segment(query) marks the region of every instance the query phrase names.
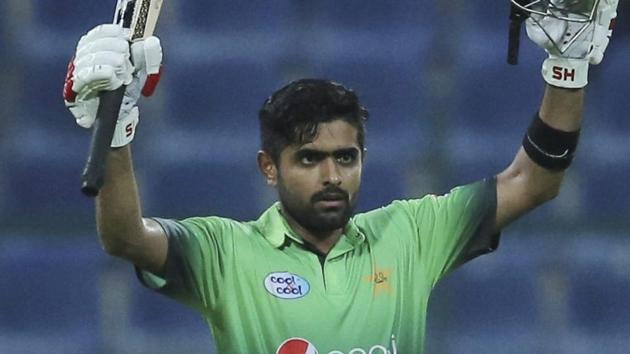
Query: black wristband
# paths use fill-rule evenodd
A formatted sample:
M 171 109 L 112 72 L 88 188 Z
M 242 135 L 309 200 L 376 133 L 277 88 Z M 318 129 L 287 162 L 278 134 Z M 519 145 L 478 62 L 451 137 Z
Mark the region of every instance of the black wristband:
M 548 125 L 540 119 L 538 112 L 535 117 L 523 139 L 523 147 L 528 156 L 537 164 L 547 169 L 555 171 L 559 171 L 567 169 L 570 165 L 574 157 L 578 142 L 580 131 L 568 132 L 556 129 Z

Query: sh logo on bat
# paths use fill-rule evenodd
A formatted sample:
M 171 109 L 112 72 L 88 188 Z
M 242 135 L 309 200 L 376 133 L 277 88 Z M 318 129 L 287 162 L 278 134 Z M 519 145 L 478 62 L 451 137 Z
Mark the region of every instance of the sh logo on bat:
M 298 275 L 287 272 L 275 272 L 267 275 L 264 282 L 266 290 L 271 294 L 279 298 L 286 299 L 296 299 L 304 296 L 310 291 L 310 286 L 308 282 Z

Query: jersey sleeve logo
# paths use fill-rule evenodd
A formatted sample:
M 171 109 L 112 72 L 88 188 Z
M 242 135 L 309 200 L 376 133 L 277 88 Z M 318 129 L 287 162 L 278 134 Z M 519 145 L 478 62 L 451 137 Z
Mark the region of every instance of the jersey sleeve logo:
M 296 299 L 307 295 L 310 290 L 310 285 L 307 280 L 295 274 L 287 272 L 275 272 L 267 275 L 264 282 L 266 290 L 271 294 L 276 297 L 284 299 Z

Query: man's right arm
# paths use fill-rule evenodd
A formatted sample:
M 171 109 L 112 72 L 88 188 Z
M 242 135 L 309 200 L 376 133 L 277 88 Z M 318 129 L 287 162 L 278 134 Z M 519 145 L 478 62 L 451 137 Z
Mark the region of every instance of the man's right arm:
M 161 226 L 155 220 L 143 218 L 133 166 L 130 145 L 113 150 L 109 153 L 105 178 L 105 182 L 96 200 L 96 210 L 97 228 L 103 248 L 109 254 L 130 261 L 138 267 L 161 276 L 167 258 L 168 244 L 167 236 Z
M 130 144 L 134 137 L 139 115 L 137 104 L 140 95 L 150 96 L 159 80 L 159 72 L 162 59 L 162 49 L 158 38 L 151 37 L 135 42 L 129 46 L 129 32 L 117 25 L 105 24 L 93 28 L 79 40 L 75 54 L 68 67 L 68 72 L 65 79 L 63 96 L 66 105 L 80 126 L 86 128 L 92 127 L 96 119 L 99 91 L 114 90 L 122 85 L 126 87 L 107 161 L 104 183 L 96 200 L 96 215 L 98 232 L 104 249 L 110 254 L 128 260 L 140 268 L 160 275 L 165 263 L 168 249 L 167 235 L 156 221 L 143 218 L 132 164 Z

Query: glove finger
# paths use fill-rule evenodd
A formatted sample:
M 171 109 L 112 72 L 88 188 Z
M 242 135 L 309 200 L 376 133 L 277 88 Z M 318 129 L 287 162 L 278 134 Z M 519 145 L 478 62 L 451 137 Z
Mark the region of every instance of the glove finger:
M 540 22 L 533 17 L 526 20 L 526 31 L 529 38 L 535 43 L 541 47 L 545 49 L 549 49 L 553 48 L 553 44 L 543 28 Z
M 129 43 L 127 40 L 119 38 L 102 38 L 90 42 L 83 45 L 77 48 L 76 55 L 77 58 L 80 58 L 91 53 L 102 52 L 115 52 L 123 54 L 130 55 L 129 50 Z
M 97 97 L 87 101 L 77 101 L 74 103 L 70 104 L 66 102 L 68 108 L 74 117 L 78 125 L 84 128 L 91 128 L 94 123 L 99 102 L 99 98 Z
M 605 52 L 609 43 L 609 38 L 605 38 L 599 42 L 601 44 L 593 46 L 589 59 L 590 64 L 597 65 L 601 63 L 603 59 L 604 55 Z
M 113 90 L 117 88 L 122 84 L 129 84 L 133 78 L 132 75 L 132 65 L 129 59 L 119 53 L 109 52 L 102 52 L 98 53 L 92 54 L 83 57 L 75 62 L 75 72 L 73 90 L 76 92 L 81 92 L 85 86 L 93 86 L 92 81 L 99 81 L 99 85 L 104 84 L 100 81 L 107 80 L 111 81 L 111 84 L 103 87 L 107 90 Z
M 70 102 L 74 102 L 76 98 L 76 92 L 73 91 L 72 88 L 74 84 L 74 73 L 75 69 L 74 64 L 74 58 L 72 58 L 68 64 L 66 75 L 64 82 L 63 91 L 63 96 L 64 100 Z
M 113 67 L 106 65 L 95 65 L 75 72 L 75 81 L 73 86 L 73 90 L 78 93 L 78 99 L 84 99 L 87 97 L 91 97 L 95 95 L 94 91 L 111 90 L 115 90 L 123 84 L 123 81 L 118 78 Z
M 102 24 L 91 29 L 86 35 L 82 36 L 79 42 L 77 47 L 80 47 L 92 41 L 102 38 L 119 38 L 129 40 L 131 33 L 129 29 L 122 28 L 120 25 L 114 24 Z
M 141 92 L 143 96 L 148 97 L 152 96 L 155 91 L 156 88 L 159 83 L 162 73 L 162 71 L 163 67 L 161 66 L 159 71 L 157 74 L 153 74 L 149 75 L 148 76 Z
M 117 52 L 97 52 L 99 53 L 88 54 L 74 60 L 75 73 L 91 67 L 98 65 L 111 67 L 118 71 L 126 69 L 127 65 L 128 58 L 124 55 Z
M 152 36 L 138 42 L 133 43 L 131 46 L 131 56 L 135 65 L 136 71 L 140 71 L 144 70 L 147 74 L 156 74 L 159 72 L 163 57 L 162 47 L 159 38 Z

